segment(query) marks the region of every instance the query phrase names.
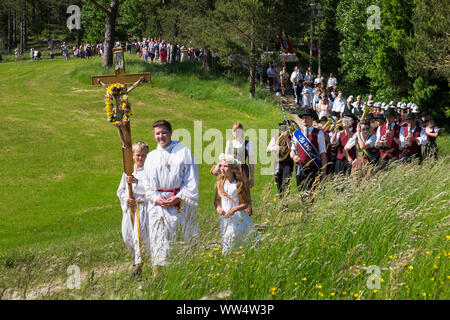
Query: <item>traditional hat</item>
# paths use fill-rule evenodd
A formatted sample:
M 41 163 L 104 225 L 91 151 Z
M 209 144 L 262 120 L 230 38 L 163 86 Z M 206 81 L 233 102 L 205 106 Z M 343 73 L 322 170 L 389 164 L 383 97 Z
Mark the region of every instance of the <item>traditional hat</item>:
M 383 112 L 383 115 L 385 118 L 390 117 L 396 117 L 397 115 L 396 111 L 392 108 L 389 108 Z
M 406 116 L 405 120 L 416 120 L 416 116 L 414 114 L 410 113 Z
M 411 108 L 412 107 L 412 103 L 410 102 L 409 101 L 406 105 L 406 108 Z
M 324 122 L 328 121 L 328 118 L 326 116 L 322 116 L 319 120 L 319 122 L 326 121 Z
M 402 103 L 400 108 L 402 109 L 406 109 L 406 103 Z
M 355 121 L 357 121 L 358 120 L 356 116 L 357 115 L 355 115 L 351 112 L 349 111 L 347 111 L 343 113 L 342 117 L 350 117 Z
M 369 121 L 370 120 L 374 120 L 375 118 L 373 114 L 372 113 L 368 113 L 366 116 L 365 120 Z
M 299 112 L 298 117 L 300 118 L 304 116 L 310 116 L 314 118 L 315 120 L 319 120 L 318 119 L 317 113 L 313 110 L 309 108 L 305 109 Z
M 372 101 L 368 101 L 367 104 L 369 107 L 373 107 L 371 106 L 375 103 Z
M 380 113 L 376 115 L 375 118 L 377 120 L 381 120 L 386 121 L 385 117 Z
M 427 115 L 425 118 L 426 123 L 428 121 L 429 121 L 433 120 L 434 122 L 434 117 L 431 115 Z
M 389 104 L 391 106 L 395 105 L 394 104 L 394 101 L 390 101 Z
M 397 108 L 401 108 L 402 103 L 400 100 L 397 104 Z
M 382 102 L 381 107 L 383 109 L 385 109 L 386 105 L 386 103 L 384 102 Z

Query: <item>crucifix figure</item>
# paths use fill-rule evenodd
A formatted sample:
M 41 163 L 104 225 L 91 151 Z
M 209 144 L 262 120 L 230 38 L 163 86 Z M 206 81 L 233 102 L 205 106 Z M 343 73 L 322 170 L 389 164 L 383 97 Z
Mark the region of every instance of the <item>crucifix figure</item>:
M 121 109 L 122 105 L 127 105 L 126 96 L 142 82 L 150 82 L 150 73 L 126 74 L 125 67 L 124 53 L 122 49 L 118 48 L 113 50 L 115 65 L 115 75 L 111 75 L 91 76 L 91 84 L 95 86 L 102 85 L 107 91 L 110 85 L 118 84 L 120 85 L 111 87 L 111 93 L 112 97 L 115 101 L 115 105 L 114 112 L 116 116 L 115 120 L 121 123 L 117 125 L 120 138 L 121 138 L 123 159 L 124 172 L 129 176 L 131 176 L 134 170 L 133 166 L 132 147 L 130 123 L 129 121 L 125 121 L 124 117 L 127 117 L 126 112 L 128 111 Z M 133 199 L 132 189 L 132 185 L 128 183 L 129 197 Z M 133 84 L 128 90 L 127 88 L 127 84 Z M 132 214 L 132 222 L 134 226 L 134 217 Z

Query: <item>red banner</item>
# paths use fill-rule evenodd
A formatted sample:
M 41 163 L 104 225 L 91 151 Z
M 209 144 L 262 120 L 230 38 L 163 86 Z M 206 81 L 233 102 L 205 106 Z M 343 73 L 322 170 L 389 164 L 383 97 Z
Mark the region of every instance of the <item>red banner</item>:
M 279 38 L 282 50 L 286 53 L 287 52 L 293 54 L 294 52 L 292 47 L 290 43 L 288 35 L 284 35 L 286 36 L 284 38 L 283 35 L 279 35 Z
M 317 40 L 315 39 L 314 38 L 312 50 L 312 55 L 314 56 L 318 56 L 318 49 Z M 311 48 L 311 39 L 309 38 L 307 39 L 309 48 Z

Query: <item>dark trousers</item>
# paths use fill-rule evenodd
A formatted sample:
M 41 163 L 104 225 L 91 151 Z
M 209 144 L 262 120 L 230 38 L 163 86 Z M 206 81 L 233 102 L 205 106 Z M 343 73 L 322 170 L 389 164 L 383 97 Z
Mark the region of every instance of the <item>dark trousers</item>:
M 319 171 L 318 167 L 314 165 L 312 166 L 306 166 L 308 167 L 303 166 L 300 175 L 296 175 L 296 181 L 297 187 L 299 191 L 303 191 L 310 190 L 315 179 Z
M 401 157 L 402 161 L 408 163 L 412 161 L 413 160 L 419 160 L 419 164 L 423 163 L 422 162 L 422 156 L 419 154 L 410 154 L 406 152 L 403 152 L 401 155 Z
M 335 172 L 336 174 L 341 173 L 346 174 L 350 174 L 351 172 L 352 165 L 350 164 L 346 158 L 342 158 L 344 159 L 337 159 L 336 161 L 335 168 Z
M 292 176 L 293 166 L 293 162 L 280 162 L 279 165 L 277 173 L 276 172 L 275 177 L 277 185 L 278 192 L 280 195 L 280 197 L 283 197 L 285 191 L 289 185 Z

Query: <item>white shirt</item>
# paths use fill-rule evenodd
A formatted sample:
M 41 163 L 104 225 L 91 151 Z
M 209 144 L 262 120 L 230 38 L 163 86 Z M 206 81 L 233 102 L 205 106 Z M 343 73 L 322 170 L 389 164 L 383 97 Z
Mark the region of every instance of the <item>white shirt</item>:
M 346 104 L 346 102 L 344 98 L 338 99 L 336 98 L 334 102 L 332 107 L 332 111 L 336 112 L 341 113 L 344 111 L 344 108 Z
M 318 137 L 318 142 L 319 150 L 316 150 L 321 154 L 326 152 L 326 145 L 323 131 L 321 130 L 319 130 Z M 303 129 L 303 132 L 307 138 L 310 135 L 314 128 L 315 127 L 311 126 L 308 129 L 308 131 L 306 135 L 305 133 L 305 129 Z M 295 140 L 292 143 L 291 150 L 297 150 L 297 147 L 298 143 L 297 139 L 293 139 Z
M 376 140 L 376 135 L 372 134 L 374 135 L 370 135 L 366 138 L 364 142 L 365 144 L 364 148 L 368 147 L 372 148 L 375 146 Z M 350 149 L 354 147 L 356 145 L 358 138 L 356 133 L 350 138 L 345 146 L 345 149 Z M 361 132 L 361 136 L 363 139 L 364 141 L 364 138 Z
M 381 138 L 380 130 L 382 126 L 384 126 L 384 123 L 381 127 L 380 125 L 377 130 L 376 137 L 377 135 L 377 139 L 376 142 L 379 142 Z M 392 131 L 395 125 L 395 124 L 393 121 L 390 125 L 390 130 Z
M 275 75 L 275 71 L 271 68 L 269 67 L 267 70 L 267 75 L 271 77 L 274 77 Z
M 330 142 L 333 146 L 334 145 L 339 142 L 341 132 L 337 132 L 335 139 L 334 141 L 332 138 L 333 134 L 332 136 L 330 132 L 330 135 L 331 137 Z M 352 132 L 353 132 L 353 127 L 349 128 L 349 131 Z M 354 134 L 352 137 L 355 136 Z
M 233 139 L 232 143 L 232 147 L 238 149 L 237 155 L 238 159 L 242 164 L 245 163 L 245 152 L 243 149 L 243 145 L 245 145 L 245 142 L 241 143 Z M 249 140 L 246 147 L 248 155 L 248 163 L 251 164 L 255 164 L 254 156 L 253 143 Z
M 331 78 L 331 76 L 328 80 L 327 85 L 328 89 L 330 87 L 332 87 L 337 84 L 337 79 L 335 77 Z
M 164 149 L 158 145 L 157 149 L 150 152 L 147 157 L 144 166 L 145 175 L 144 180 L 145 195 L 147 200 L 154 204 L 159 197 L 168 198 L 173 195 L 169 193 L 156 191 L 162 189 L 181 189 L 176 195 L 182 200 L 191 205 L 198 205 L 198 201 L 199 193 L 198 189 L 199 181 L 199 173 L 197 165 L 193 156 L 190 150 L 178 141 L 172 141 L 170 145 Z
M 427 138 L 426 133 L 424 129 L 421 129 L 419 139 L 419 145 L 426 145 L 427 143 Z M 404 134 L 405 127 L 401 127 L 399 137 L 401 143 L 401 147 L 404 148 L 406 145 L 406 136 L 408 136 Z M 412 128 L 406 127 L 411 130 L 410 131 L 412 134 L 416 128 L 416 126 L 415 126 Z

